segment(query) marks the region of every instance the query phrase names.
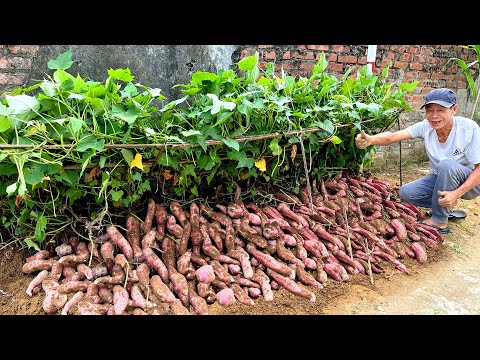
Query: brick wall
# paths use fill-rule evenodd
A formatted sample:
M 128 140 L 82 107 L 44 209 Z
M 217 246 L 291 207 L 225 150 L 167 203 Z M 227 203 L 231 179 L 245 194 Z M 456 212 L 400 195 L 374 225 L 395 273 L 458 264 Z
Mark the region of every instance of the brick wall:
M 459 107 L 463 108 L 460 104 L 460 98 L 468 96 L 468 85 L 464 75 L 460 73 L 455 62 L 447 62 L 451 58 L 462 58 L 467 64 L 477 59 L 474 51 L 466 49 L 458 45 L 377 45 L 376 59 L 374 72 L 379 73 L 390 63 L 388 81 L 398 83 L 416 80 L 420 82 L 414 92 L 407 95 L 406 100 L 417 111 L 401 115 L 399 126 L 402 128 L 423 118 L 423 112 L 419 110 L 422 103 L 424 94 L 433 88 L 442 87 L 450 87 L 459 94 Z M 309 77 L 314 66 L 323 52 L 329 63 L 326 71 L 331 74 L 340 77 L 350 68 L 352 73 L 366 64 L 367 45 L 240 45 L 234 55 L 233 63 L 258 51 L 261 67 L 265 67 L 267 62 L 274 62 L 276 70 L 284 69 L 291 76 L 298 76 Z M 0 93 L 20 87 L 25 86 L 33 59 L 41 45 L 0 45 Z M 379 149 L 376 155 L 375 165 L 384 167 L 397 166 L 400 162 L 409 161 L 421 161 L 426 159 L 421 141 L 417 140 L 403 143 L 401 150 L 398 144 Z
M 0 45 L 0 94 L 5 91 L 9 91 L 25 85 L 31 68 L 33 58 L 39 49 L 40 45 Z

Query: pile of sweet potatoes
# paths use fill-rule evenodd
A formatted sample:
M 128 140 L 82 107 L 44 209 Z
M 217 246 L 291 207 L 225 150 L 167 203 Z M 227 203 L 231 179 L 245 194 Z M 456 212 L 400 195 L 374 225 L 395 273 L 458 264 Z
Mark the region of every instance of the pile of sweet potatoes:
M 223 306 L 231 306 L 237 302 L 251 306 L 255 305 L 255 300 L 272 301 L 276 290 L 281 287 L 314 303 L 316 299 L 313 288 L 322 289 L 327 281 L 348 281 L 352 275 L 381 273 L 392 266 L 405 273 L 410 272 L 402 260 L 410 257 L 422 263 L 427 262 L 427 253 L 438 248 L 445 240 L 435 229 L 417 222 L 423 215 L 420 209 L 399 200 L 397 188 L 379 179 L 340 175 L 330 180 L 312 181 L 311 189 L 304 187 L 297 196 L 280 192 L 274 194 L 274 201 L 267 205 L 244 204 L 238 195 L 227 204 L 218 204 L 213 208 L 197 202 L 184 206 L 175 200 L 164 206 L 151 198 L 147 202 L 146 215 L 141 218 L 132 213 L 126 217 L 125 229 L 118 224 L 107 224 L 104 232 L 91 242 L 79 241 L 78 235 L 72 235 L 56 248 L 54 253 L 43 250 L 27 259 L 22 270 L 25 274 L 36 274 L 25 292 L 30 296 L 40 293 L 44 294 L 43 307 L 47 314 L 208 314 L 209 304 L 216 302 Z

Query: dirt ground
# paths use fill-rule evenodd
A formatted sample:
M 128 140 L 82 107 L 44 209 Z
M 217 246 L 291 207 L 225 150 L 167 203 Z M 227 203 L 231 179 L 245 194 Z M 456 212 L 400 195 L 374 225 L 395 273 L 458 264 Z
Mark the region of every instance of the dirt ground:
M 469 201 L 460 200 L 457 208 L 466 210 L 468 215 L 465 219 L 450 222 L 451 233 L 445 235 L 446 243 L 438 251 L 428 251 L 428 262 L 422 265 L 415 260 L 407 259 L 401 260 L 410 271 L 408 275 L 392 268 L 380 274 L 375 274 L 373 279 L 363 274 L 353 276 L 349 282 L 327 281 L 323 289 L 311 289 L 316 295 L 316 301 L 312 303 L 283 289 L 274 292 L 274 300 L 269 303 L 257 298 L 253 307 L 239 304 L 226 308 L 216 303 L 209 306 L 209 315 L 409 315 L 461 315 L 480 314 L 480 242 L 477 237 L 480 230 L 480 198 Z M 21 270 L 25 257 L 32 254 L 21 250 L 6 247 L 0 250 L 0 315 L 43 315 L 42 303 L 43 299 L 43 291 L 29 298 L 25 291 L 34 274 L 25 275 Z M 416 179 L 427 172 L 427 167 L 415 165 L 408 169 L 404 169 L 402 177 L 403 183 Z M 399 184 L 398 172 L 375 174 L 380 178 L 394 184 Z

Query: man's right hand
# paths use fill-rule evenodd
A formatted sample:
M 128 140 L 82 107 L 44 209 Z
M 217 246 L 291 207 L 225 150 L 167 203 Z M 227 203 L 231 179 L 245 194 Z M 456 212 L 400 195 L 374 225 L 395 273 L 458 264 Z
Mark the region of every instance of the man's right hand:
M 364 130 L 360 130 L 362 131 L 358 134 L 357 135 L 355 139 L 356 146 L 361 149 L 364 149 L 370 145 L 371 145 L 370 136 L 365 133 Z

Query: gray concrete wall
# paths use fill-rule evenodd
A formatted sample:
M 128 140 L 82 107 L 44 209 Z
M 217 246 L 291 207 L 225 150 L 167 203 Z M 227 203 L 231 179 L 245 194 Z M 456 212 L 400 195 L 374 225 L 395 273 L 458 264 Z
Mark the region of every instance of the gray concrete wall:
M 48 61 L 54 59 L 60 54 L 71 49 L 74 63 L 67 71 L 75 76 L 79 74 L 82 78 L 97 81 L 104 81 L 108 76 L 108 69 L 129 68 L 135 78 L 133 82 L 138 83 L 154 88 L 160 88 L 169 101 L 182 96 L 178 89 L 171 89 L 175 85 L 181 83 L 189 83 L 194 72 L 199 71 L 207 71 L 216 73 L 220 70 L 229 69 L 232 65 L 232 57 L 238 46 L 234 45 L 48 45 L 40 48 L 33 61 L 27 82 L 28 86 L 34 84 L 36 80 L 43 80 L 47 74 L 51 75 L 54 71 L 47 68 Z

